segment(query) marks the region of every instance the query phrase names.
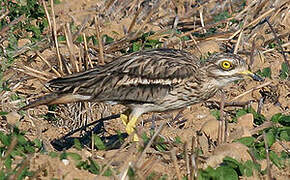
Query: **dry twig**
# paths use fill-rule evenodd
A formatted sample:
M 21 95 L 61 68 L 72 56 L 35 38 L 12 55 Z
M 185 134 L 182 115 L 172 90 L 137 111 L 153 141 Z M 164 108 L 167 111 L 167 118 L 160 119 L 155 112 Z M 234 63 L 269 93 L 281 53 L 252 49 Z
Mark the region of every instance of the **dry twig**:
M 184 148 L 183 146 L 184 150 L 185 157 L 186 167 L 187 175 L 187 179 L 191 180 L 191 178 L 192 180 L 191 175 L 190 160 L 189 159 L 188 148 L 187 150 L 188 146 L 188 144 L 186 141 L 184 144 Z
M 253 88 L 237 96 L 230 100 L 230 102 L 232 102 L 242 97 L 242 96 L 246 96 L 245 95 L 252 92 L 253 91 L 261 88 L 269 85 L 273 82 L 270 81 L 268 82 L 266 82 L 263 84 Z
M 44 0 L 42 0 L 42 4 L 44 8 L 45 13 L 48 23 L 49 27 L 49 31 L 52 32 L 52 26 L 51 19 L 50 19 L 46 4 Z
M 70 63 L 72 67 L 72 72 L 78 72 L 77 63 L 76 57 L 75 57 L 73 48 L 75 47 L 73 47 L 74 43 L 73 45 L 72 35 L 70 30 L 70 26 L 69 23 L 66 23 L 66 28 L 64 28 L 65 35 L 66 39 L 67 46 L 69 51 L 70 56 L 69 60 L 70 58 Z
M 163 129 L 165 124 L 165 122 L 163 122 L 154 134 L 148 143 L 139 157 L 138 156 L 136 163 L 135 161 L 135 165 L 137 168 L 138 170 L 140 167 L 140 163 L 143 159 L 147 151 L 150 147 L 154 141 L 155 139 L 158 135 Z
M 59 49 L 58 40 L 57 38 L 56 23 L 54 8 L 54 2 L 55 1 L 51 0 L 50 1 L 52 16 L 53 23 L 52 26 L 53 24 L 52 29 L 53 29 L 52 33 L 56 49 L 57 56 L 59 68 L 60 68 L 60 72 L 63 76 L 64 72 L 63 69 L 63 65 Z
M 274 179 L 272 177 L 271 168 L 271 164 L 269 154 L 269 150 L 268 143 L 265 131 L 263 133 L 263 137 L 265 144 L 266 155 L 267 161 L 267 176 L 269 180 L 270 180 Z
M 98 42 L 99 57 L 99 61 L 98 61 L 100 65 L 104 65 L 104 57 L 103 42 L 101 36 L 100 26 L 99 22 L 98 17 L 95 17 L 95 22 L 96 34 Z
M 177 178 L 178 180 L 182 180 L 182 178 L 179 166 L 178 165 L 176 155 L 176 150 L 173 148 L 170 152 L 171 158 L 173 162 L 177 176 Z

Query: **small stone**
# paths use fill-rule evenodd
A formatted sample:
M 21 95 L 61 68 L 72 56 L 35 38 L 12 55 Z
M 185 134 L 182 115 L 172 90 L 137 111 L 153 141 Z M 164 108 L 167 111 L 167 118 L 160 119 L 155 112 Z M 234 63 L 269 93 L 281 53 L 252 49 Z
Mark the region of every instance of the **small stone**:
M 219 121 L 217 120 L 213 117 L 212 118 L 208 120 L 203 124 L 201 128 L 201 132 L 205 133 L 207 137 L 210 137 L 212 139 L 217 140 L 218 134 Z
M 31 43 L 32 42 L 28 39 L 19 39 L 18 42 L 18 47 L 20 48 Z
M 220 47 L 218 43 L 216 42 L 218 41 L 214 41 L 213 40 L 209 41 L 205 41 L 198 44 L 199 47 L 203 55 L 208 55 L 208 53 L 211 53 L 220 52 Z
M 67 159 L 63 159 L 62 161 L 65 166 L 69 165 L 69 160 Z
M 249 130 L 250 129 L 252 129 L 254 124 L 254 119 L 253 114 L 249 113 L 247 114 L 246 114 L 237 118 L 237 123 L 239 127 L 242 127 Z
M 235 142 L 235 143 L 222 144 L 215 149 L 212 156 L 206 161 L 206 164 L 204 164 L 204 168 L 209 167 L 207 166 L 216 167 L 221 163 L 222 163 L 223 159 L 228 156 L 229 157 L 231 157 L 239 161 L 243 161 L 244 162 L 248 160 L 251 160 L 251 157 L 247 150 L 248 150 L 248 147 L 240 143 Z
M 197 47 L 190 51 L 192 53 L 200 57 L 208 56 L 208 53 L 211 53 L 220 52 L 220 47 L 218 43 L 216 42 L 218 41 L 209 40 L 211 41 L 204 41 L 198 44 L 197 43 Z
M 14 112 L 11 112 L 6 115 L 7 121 L 10 125 L 14 125 L 19 122 L 19 121 L 21 117 L 16 111 L 12 111 Z

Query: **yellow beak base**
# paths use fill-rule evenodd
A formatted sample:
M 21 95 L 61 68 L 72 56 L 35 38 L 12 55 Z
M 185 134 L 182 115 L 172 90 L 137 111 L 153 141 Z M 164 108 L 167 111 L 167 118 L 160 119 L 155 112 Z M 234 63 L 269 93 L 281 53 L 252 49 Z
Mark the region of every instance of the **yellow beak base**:
M 240 72 L 240 74 L 248 76 L 252 78 L 253 80 L 258 81 L 264 81 L 264 79 L 259 76 L 255 74 L 250 71 L 246 70 L 247 71 Z

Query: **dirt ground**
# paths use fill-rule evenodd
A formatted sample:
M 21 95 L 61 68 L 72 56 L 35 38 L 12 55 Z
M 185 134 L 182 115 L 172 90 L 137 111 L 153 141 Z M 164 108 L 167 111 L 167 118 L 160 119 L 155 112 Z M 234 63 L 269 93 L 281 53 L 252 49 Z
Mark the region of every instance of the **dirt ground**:
M 246 18 L 244 24 L 244 33 L 239 41 L 239 33 L 230 40 L 225 40 L 233 35 L 239 28 L 234 28 L 228 23 L 221 29 L 225 30 L 216 36 L 202 37 L 189 40 L 181 41 L 181 36 L 200 27 L 200 14 L 193 2 L 191 7 L 195 13 L 190 13 L 190 9 L 183 8 L 182 4 L 177 4 L 165 2 L 154 10 L 151 18 L 146 19 L 147 8 L 140 12 L 132 31 L 140 30 L 144 32 L 155 31 L 161 34 L 157 38 L 163 42 L 163 46 L 189 51 L 200 57 L 208 52 L 217 52 L 224 51 L 223 45 L 233 46 L 240 42 L 238 51 L 248 61 L 253 72 L 269 67 L 271 68 L 271 78 L 266 77 L 264 82 L 257 82 L 249 79 L 229 85 L 205 103 L 194 105 L 185 109 L 172 112 L 160 113 L 151 113 L 143 115 L 137 129 L 139 134 L 149 133 L 150 129 L 158 129 L 162 123 L 167 122 L 160 134 L 170 145 L 178 136 L 182 142 L 187 142 L 187 148 L 189 152 L 193 142 L 197 142 L 204 152 L 204 159 L 200 161 L 200 167 L 217 166 L 225 156 L 231 156 L 243 161 L 252 160 L 246 148 L 240 144 L 231 143 L 235 138 L 244 137 L 251 134 L 257 126 L 253 124 L 251 115 L 243 116 L 236 123 L 229 123 L 227 143 L 216 148 L 208 145 L 208 138 L 217 142 L 218 134 L 218 122 L 212 114 L 214 105 L 210 102 L 216 101 L 220 102 L 223 97 L 225 102 L 246 102 L 251 101 L 250 105 L 256 110 L 263 93 L 269 93 L 262 107 L 261 112 L 268 120 L 276 113 L 290 114 L 290 81 L 279 78 L 282 63 L 285 62 L 282 54 L 276 49 L 270 50 L 265 47 L 275 40 L 266 23 L 258 27 L 254 27 L 256 19 L 268 12 L 269 19 L 277 34 L 281 37 L 284 50 L 289 62 L 289 29 L 290 25 L 289 8 L 289 2 L 281 1 L 273 3 L 274 10 L 267 6 L 270 2 L 263 2 L 266 8 L 262 8 L 258 1 L 246 1 L 244 8 L 245 13 L 234 13 L 236 18 Z M 32 140 L 36 138 L 43 140 L 47 152 L 67 149 L 66 152 L 75 152 L 81 155 L 84 159 L 91 157 L 101 165 L 105 165 L 112 159 L 111 167 L 120 173 L 124 172 L 130 164 L 140 157 L 140 144 L 131 143 L 124 148 L 110 143 L 119 138 L 115 135 L 120 134 L 125 137 L 125 127 L 119 118 L 113 118 L 94 125 L 98 134 L 111 148 L 104 150 L 93 149 L 91 143 L 84 143 L 86 147 L 80 150 L 70 147 L 71 139 L 61 139 L 68 133 L 87 124 L 112 115 L 118 115 L 126 109 L 124 106 L 118 105 L 113 106 L 100 103 L 75 103 L 77 104 L 61 105 L 52 110 L 42 106 L 28 110 L 23 117 L 15 115 L 7 119 L 9 124 L 16 124 L 22 130 L 26 132 L 26 137 Z M 99 19 L 101 33 L 116 39 L 121 39 L 125 37 L 136 12 L 132 5 L 141 6 L 137 1 L 128 2 L 124 1 L 118 1 L 105 11 L 103 1 L 81 0 L 62 0 L 60 4 L 56 4 L 54 10 L 56 17 L 58 31 L 63 35 L 63 30 L 67 23 L 74 22 L 74 26 L 80 26 L 87 18 L 91 19 L 98 12 L 103 12 Z M 20 56 L 13 66 L 25 69 L 24 65 L 45 73 L 41 78 L 12 69 L 5 72 L 4 78 L 12 78 L 16 80 L 25 77 L 23 81 L 13 86 L 13 90 L 7 97 L 11 96 L 15 93 L 22 94 L 23 99 L 30 101 L 48 92 L 44 85 L 49 80 L 57 76 L 40 57 L 28 62 L 26 56 Z M 77 169 L 73 160 L 64 161 L 36 152 L 30 161 L 30 169 L 35 171 L 41 169 L 37 179 L 113 179 L 110 177 L 98 177 L 86 170 Z M 153 148 L 149 148 L 141 164 L 144 177 L 152 172 L 162 175 L 167 174 L 168 179 L 177 178 L 175 169 L 176 165 L 172 162 L 169 151 L 164 154 Z M 224 1 L 211 1 L 208 3 L 202 4 L 205 28 L 212 23 L 212 14 L 216 14 L 227 7 L 223 7 Z M 50 48 L 40 52 L 41 57 L 49 61 L 52 66 L 57 68 L 57 61 L 55 48 Z M 174 19 L 174 13 L 178 15 L 180 23 L 176 27 L 182 29 L 180 34 L 173 33 L 162 35 L 162 31 L 167 29 Z M 290 179 L 289 166 L 282 170 L 273 165 L 271 174 L 277 179 Z M 120 56 L 122 52 L 108 45 L 104 46 L 105 54 L 105 62 L 109 61 L 114 57 Z M 1 101 L 7 105 L 1 109 L 10 112 L 18 109 L 15 103 L 7 98 Z M 225 119 L 232 120 L 231 113 L 243 107 L 225 107 Z M 177 164 L 182 175 L 187 173 L 185 159 L 179 158 Z M 71 56 L 65 43 L 60 43 L 60 53 L 66 57 Z M 79 131 L 68 137 L 79 138 L 83 143 L 87 139 L 80 139 L 85 135 L 86 131 Z M 96 33 L 95 27 L 90 27 L 83 30 L 87 37 Z M 183 153 L 184 147 L 173 143 L 178 156 Z M 77 57 L 82 46 L 75 43 L 72 48 Z M 232 12 L 239 8 L 239 1 L 232 1 Z M 254 59 L 250 60 L 250 53 L 253 42 L 255 42 Z M 246 14 L 252 7 L 260 8 L 251 16 Z M 49 112 L 56 115 L 57 121 L 45 117 Z M 153 1 L 144 1 L 144 7 L 154 6 Z M 28 40 L 24 39 L 19 42 L 19 46 L 24 45 Z M 197 138 L 199 131 L 208 135 Z M 278 152 L 282 150 L 282 146 L 274 145 Z M 267 162 L 262 161 L 262 169 L 266 168 Z M 92 57 L 94 66 L 98 61 Z M 290 142 L 283 142 L 290 148 Z M 165 5 L 171 8 L 164 10 Z M 255 175 L 252 179 L 260 178 Z M 125 10 L 119 7 L 126 6 Z M 191 24 L 195 20 L 197 24 Z M 36 52 L 28 52 L 32 55 Z M 178 8 L 178 13 L 174 12 Z M 251 27 L 247 30 L 247 25 Z M 86 129 L 90 130 L 93 126 Z M 115 158 L 114 153 L 118 154 Z M 85 23 L 87 27 L 89 23 Z

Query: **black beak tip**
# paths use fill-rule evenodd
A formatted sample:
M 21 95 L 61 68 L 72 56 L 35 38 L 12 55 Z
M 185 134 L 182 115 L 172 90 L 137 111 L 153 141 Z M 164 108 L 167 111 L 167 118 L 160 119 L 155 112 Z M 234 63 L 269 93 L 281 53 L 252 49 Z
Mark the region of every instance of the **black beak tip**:
M 255 74 L 252 76 L 253 80 L 261 82 L 265 81 L 264 80 L 263 78 Z

